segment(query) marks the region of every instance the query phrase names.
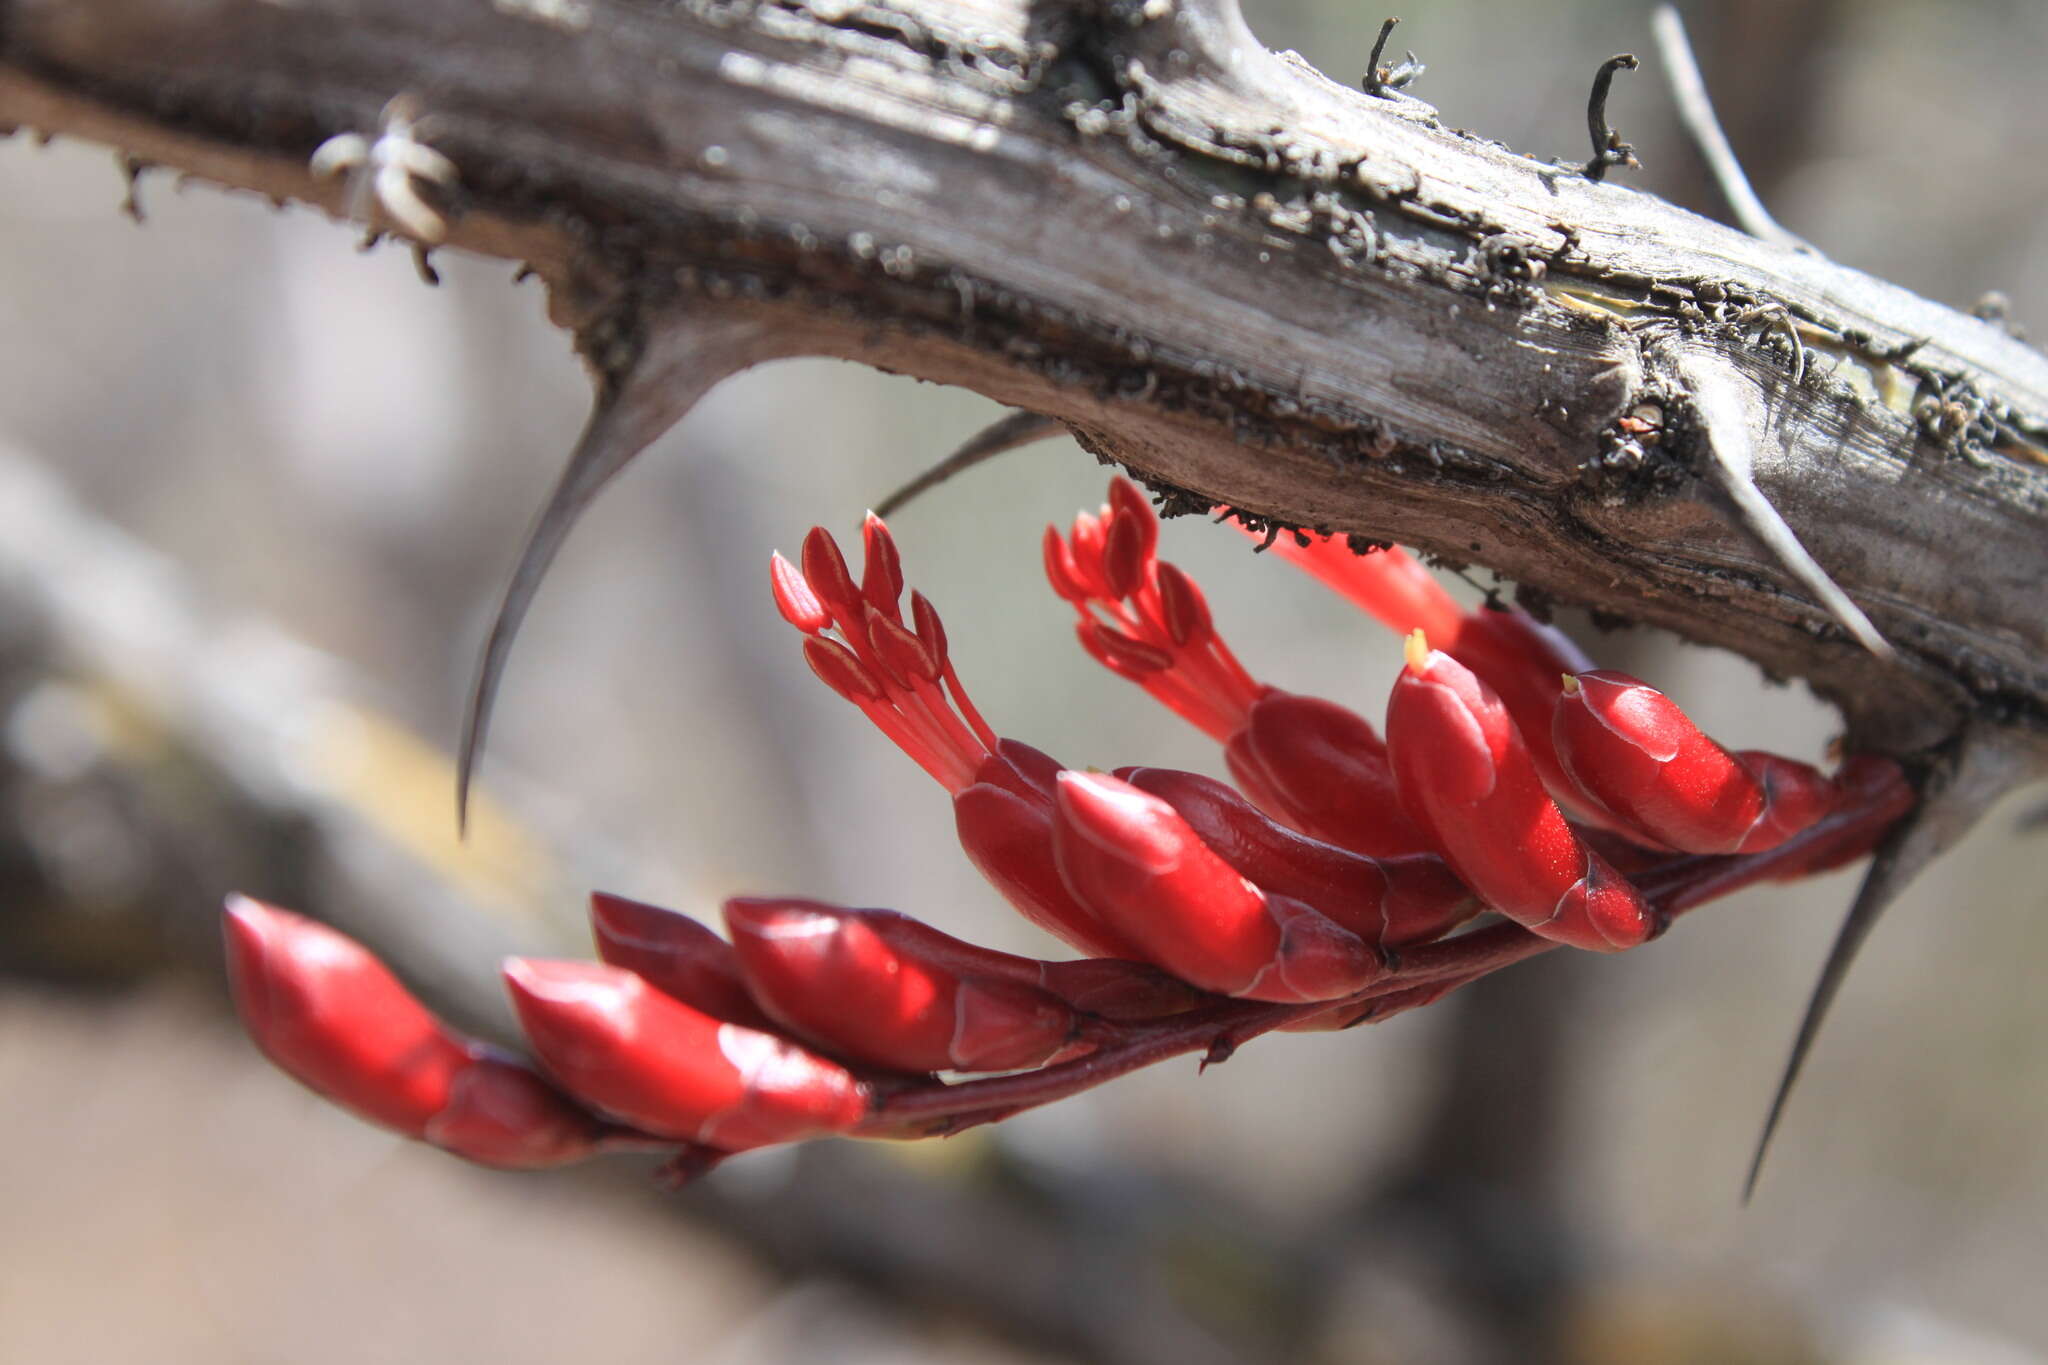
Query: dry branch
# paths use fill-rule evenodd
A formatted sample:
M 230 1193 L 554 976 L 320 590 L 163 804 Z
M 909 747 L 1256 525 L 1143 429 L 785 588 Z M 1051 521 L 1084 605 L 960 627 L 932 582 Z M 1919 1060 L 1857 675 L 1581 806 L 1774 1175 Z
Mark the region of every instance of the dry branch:
M 2048 633 L 2038 599 L 2048 575 L 2048 361 L 1999 329 L 1822 259 L 1758 241 L 1642 194 L 1447 128 L 1419 101 L 1346 89 L 1253 39 L 1230 0 L 298 0 L 0 0 L 0 124 L 83 136 L 223 184 L 341 209 L 348 188 L 312 178 L 307 159 L 330 136 L 376 132 L 387 101 L 410 95 L 422 137 L 457 166 L 450 243 L 535 264 L 600 377 L 601 399 L 580 476 L 593 487 L 688 405 L 658 362 L 692 356 L 695 392 L 725 369 L 779 355 L 836 355 L 973 389 L 1068 423 L 1087 447 L 1128 464 L 1189 509 L 1222 500 L 1260 518 L 1398 540 L 1511 575 L 1531 600 L 1568 600 L 1741 651 L 1775 674 L 1803 676 L 1845 709 L 1857 744 L 1901 754 L 1992 731 L 2037 769 L 2048 712 Z M 1714 448 L 1746 451 L 1757 485 L 1815 561 L 1901 654 L 1895 666 L 1867 655 L 1739 518 L 1712 464 Z M 1720 395 L 1708 433 L 1693 381 L 1710 372 Z M 706 328 L 745 341 L 707 358 Z

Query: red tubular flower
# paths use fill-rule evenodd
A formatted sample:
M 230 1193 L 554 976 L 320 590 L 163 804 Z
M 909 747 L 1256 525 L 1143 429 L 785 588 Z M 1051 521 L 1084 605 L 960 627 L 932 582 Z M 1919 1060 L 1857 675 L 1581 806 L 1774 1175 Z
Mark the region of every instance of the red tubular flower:
M 1012 1070 L 1039 1066 L 1064 1049 L 1082 1031 L 1082 1020 L 1063 1000 L 1035 987 L 1001 977 L 964 975 L 910 945 L 907 935 L 880 935 L 859 912 L 802 900 L 747 898 L 727 901 L 725 917 L 753 994 L 784 1027 L 831 1052 L 871 1065 L 908 1072 Z
M 895 619 L 903 583 L 898 553 L 886 526 L 872 515 L 862 529 L 868 566 L 858 588 L 830 533 L 815 527 L 806 538 L 801 572 L 778 554 L 771 559 L 771 589 L 782 616 L 806 634 L 805 657 L 827 685 L 860 708 L 875 725 L 954 796 L 957 834 L 973 865 L 1028 919 L 1085 954 L 1128 958 L 1138 956 L 1126 938 L 1104 925 L 1063 885 L 1052 858 L 1051 783 L 1059 764 L 1031 747 L 997 737 L 974 708 L 949 657 L 944 628 L 935 608 L 920 593 L 912 596 L 914 631 Z
M 1055 849 L 1063 878 L 1098 915 L 1140 944 L 1148 958 L 1201 988 L 1246 999 L 1293 1001 L 1333 999 L 1363 988 L 1385 965 L 1369 944 L 1293 898 L 1263 892 L 1212 851 L 1167 803 L 1113 777 L 1069 771 L 1061 775 L 1055 822 Z
M 1835 784 L 1811 766 L 1766 753 L 1731 754 L 1700 731 L 1666 695 L 1630 676 L 1605 669 L 1567 675 L 1554 712 L 1554 735 L 1560 759 L 1579 785 L 1628 822 L 1670 847 L 1692 853 L 1758 852 L 1773 848 L 1810 825 L 1836 804 Z
M 530 1169 L 565 1164 L 592 1154 L 604 1136 L 599 1122 L 571 1104 L 530 1068 L 480 1042 L 455 1033 L 432 1016 L 374 957 L 351 939 L 304 917 L 236 895 L 228 900 L 225 918 L 229 976 L 243 1024 L 268 1058 L 305 1085 L 373 1123 L 430 1143 L 483 1165 Z
M 1225 784 L 1197 774 L 1157 768 L 1118 769 L 1116 776 L 1171 805 L 1207 846 L 1244 877 L 1268 891 L 1295 897 L 1370 944 L 1391 950 L 1436 939 L 1480 912 L 1479 902 L 1437 854 L 1419 854 L 1377 859 L 1307 837 L 1271 820 Z
M 576 1096 L 647 1133 L 705 1144 L 727 1152 L 845 1131 L 861 1121 L 867 1106 L 865 1087 L 847 1070 L 774 1035 L 719 1020 L 663 995 L 631 972 L 605 965 L 512 958 L 505 964 L 504 977 L 522 1027 L 548 1071 Z
M 1541 936 L 1595 951 L 1614 951 L 1641 944 L 1660 930 L 1663 922 L 1628 881 L 1580 840 L 1546 792 L 1513 721 L 1497 695 L 1463 665 L 1428 646 L 1419 630 L 1409 638 L 1407 664 L 1397 678 L 1388 710 L 1391 759 L 1410 814 L 1432 835 L 1457 875 L 1495 909 Z
M 589 898 L 593 938 L 601 961 L 631 971 L 659 991 L 716 1019 L 768 1031 L 775 1027 L 750 994 L 734 948 L 710 928 L 679 912 L 597 891 Z

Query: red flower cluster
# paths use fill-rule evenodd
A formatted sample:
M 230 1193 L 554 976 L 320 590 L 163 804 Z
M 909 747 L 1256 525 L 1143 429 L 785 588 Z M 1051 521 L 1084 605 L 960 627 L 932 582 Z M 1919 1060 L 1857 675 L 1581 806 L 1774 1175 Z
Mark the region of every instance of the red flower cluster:
M 1115 480 L 1108 505 L 1044 540 L 1047 577 L 1077 612 L 1083 648 L 1221 742 L 1240 791 L 1200 775 L 1153 768 L 1079 771 L 991 730 L 962 689 L 938 613 L 920 592 L 908 600 L 896 544 L 871 515 L 857 581 L 830 535 L 814 528 L 797 563 L 772 557 L 772 593 L 812 669 L 951 793 L 962 849 L 1018 911 L 1085 956 L 1051 963 L 977 947 L 895 912 L 762 897 L 726 902 L 727 938 L 673 911 L 599 894 L 591 906 L 600 964 L 511 960 L 504 976 L 539 1069 L 450 1033 L 363 949 L 325 927 L 243 899 L 229 904 L 230 962 L 245 1023 L 274 1062 L 362 1116 L 485 1164 L 541 1167 L 620 1147 L 671 1147 L 684 1176 L 739 1150 L 826 1134 L 914 1138 L 996 1120 L 1172 1055 L 1203 1051 L 1213 1061 L 1268 1029 L 1332 1028 L 1389 1016 L 1556 944 L 1616 952 L 1653 938 L 1674 914 L 1756 880 L 1800 877 L 1862 856 L 1914 799 L 1895 764 L 1856 756 L 1832 776 L 1776 755 L 1724 751 L 1647 684 L 1592 667 L 1565 639 L 1517 611 L 1465 611 L 1401 550 L 1358 555 L 1324 537 L 1283 538 L 1280 551 L 1409 638 L 1381 737 L 1365 719 L 1333 702 L 1290 694 L 1255 680 L 1224 642 L 1194 581 L 1158 556 L 1157 517 L 1133 483 Z M 1483 909 L 1507 922 L 1450 935 Z M 936 1073 L 1010 1073 L 945 1081 Z

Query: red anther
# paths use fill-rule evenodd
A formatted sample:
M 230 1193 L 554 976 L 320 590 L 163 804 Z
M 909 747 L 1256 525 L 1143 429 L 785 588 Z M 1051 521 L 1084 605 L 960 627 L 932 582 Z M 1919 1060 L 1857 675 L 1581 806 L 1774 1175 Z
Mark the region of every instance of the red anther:
M 822 527 L 814 526 L 804 539 L 800 560 L 804 576 L 814 593 L 842 625 L 861 619 L 864 600 L 833 537 Z
M 917 635 L 931 655 L 943 666 L 949 655 L 949 643 L 942 621 L 933 605 L 921 591 L 912 590 L 912 621 Z
M 899 688 L 909 690 L 919 682 L 934 683 L 942 676 L 939 663 L 920 638 L 908 628 L 871 605 L 867 609 L 865 624 L 877 658 Z
M 1214 634 L 1213 620 L 1204 595 L 1196 583 L 1177 566 L 1169 562 L 1159 562 L 1156 579 L 1164 625 L 1175 646 L 1181 648 L 1199 646 Z
M 1430 650 L 1419 631 L 1410 637 L 1407 663 L 1396 680 L 1388 712 L 1390 756 L 1408 812 L 1431 835 L 1458 876 L 1493 908 L 1542 937 L 1597 951 L 1613 951 L 1641 944 L 1661 929 L 1663 921 L 1629 882 L 1580 841 L 1548 794 L 1504 704 L 1472 671 L 1443 653 Z
M 861 914 L 810 901 L 738 899 L 726 903 L 726 920 L 753 992 L 785 1027 L 829 1051 L 875 1066 L 910 1072 L 1010 1070 L 1040 1066 L 1075 1038 L 1081 1022 L 1070 1007 L 1047 992 L 1011 979 L 967 976 L 920 952 L 903 935 L 885 936 Z
M 600 964 L 508 959 L 503 972 L 523 1029 L 550 1073 L 579 1098 L 650 1133 L 702 1142 L 729 1152 L 843 1131 L 858 1123 L 867 1107 L 864 1089 L 846 1069 L 771 1034 L 714 1019 L 657 991 L 633 973 Z
M 1244 727 L 1226 744 L 1226 762 L 1239 784 L 1265 811 L 1309 836 L 1374 858 L 1431 851 L 1431 842 L 1403 810 L 1385 746 L 1372 726 L 1353 711 L 1323 699 L 1269 690 L 1251 705 Z
M 878 702 L 884 699 L 885 693 L 882 685 L 847 647 L 832 639 L 818 636 L 806 637 L 803 646 L 804 657 L 816 676 L 844 699 L 857 704 Z
M 1174 656 L 1168 651 L 1098 621 L 1083 622 L 1084 636 L 1092 636 L 1095 646 L 1089 652 L 1126 676 L 1141 676 L 1168 671 L 1174 666 Z
M 321 923 L 236 895 L 227 901 L 224 923 L 230 981 L 245 1028 L 268 1058 L 305 1085 L 373 1123 L 419 1138 L 483 1165 L 530 1169 L 563 1164 L 592 1154 L 602 1135 L 598 1121 L 566 1100 L 531 1069 L 477 1041 L 458 1035 L 435 1018 L 365 948 Z
M 682 913 L 598 891 L 590 896 L 592 933 L 599 957 L 606 963 L 634 972 L 663 993 L 712 1017 L 766 1031 L 774 1026 L 750 995 L 732 946 L 713 930 Z
M 960 791 L 954 797 L 956 828 L 963 850 L 985 878 L 1027 919 L 1078 951 L 1093 957 L 1145 959 L 1123 934 L 1104 924 L 1065 884 L 1053 854 L 1052 804 L 1035 796 L 1028 799 L 1002 787 L 979 782 Z
M 1224 994 L 1262 1000 L 1295 1001 L 1335 998 L 1362 987 L 1383 969 L 1378 956 L 1361 940 L 1292 898 L 1264 894 L 1210 850 L 1169 804 L 1111 776 L 1070 771 L 1061 775 L 1054 825 L 1055 852 L 1065 883 L 1100 919 L 1138 943 L 1145 957 L 1194 985 Z
M 864 567 L 862 581 L 862 594 L 871 605 L 893 620 L 900 620 L 900 598 L 905 584 L 898 547 L 884 522 L 870 510 L 863 523 Z
M 1117 776 L 1170 804 L 1204 842 L 1238 872 L 1263 889 L 1296 898 L 1372 945 L 1392 949 L 1433 940 L 1474 916 L 1483 907 L 1437 854 L 1416 854 L 1383 858 L 1368 857 L 1303 835 L 1274 822 L 1226 785 L 1198 774 L 1158 768 L 1119 769 Z
M 815 634 L 830 625 L 829 613 L 798 569 L 777 551 L 771 554 L 771 588 L 778 611 L 788 623 L 807 635 Z
M 1077 606 L 1085 604 L 1090 594 L 1082 583 L 1069 546 L 1057 526 L 1047 525 L 1042 544 L 1044 569 L 1054 592 L 1064 600 Z
M 1120 476 L 1111 479 L 1108 491 L 1109 505 L 1118 519 L 1129 521 L 1137 531 L 1140 541 L 1139 562 L 1148 562 L 1155 558 L 1159 536 L 1159 518 L 1144 492 L 1130 479 Z
M 1110 592 L 1103 562 L 1105 531 L 1101 518 L 1094 514 L 1084 511 L 1076 514 L 1070 533 L 1071 561 L 1077 572 L 1077 580 L 1086 586 L 1092 595 L 1113 599 L 1115 595 Z
M 1145 539 L 1141 525 L 1128 515 L 1112 514 L 1108 521 L 1103 544 L 1103 574 L 1111 595 L 1117 599 L 1127 598 L 1137 592 L 1144 582 L 1147 561 L 1145 555 Z

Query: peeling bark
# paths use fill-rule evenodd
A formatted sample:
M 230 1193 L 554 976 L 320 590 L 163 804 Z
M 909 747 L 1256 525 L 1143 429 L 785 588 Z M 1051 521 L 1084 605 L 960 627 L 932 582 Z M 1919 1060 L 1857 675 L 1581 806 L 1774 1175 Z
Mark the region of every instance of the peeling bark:
M 1512 576 L 1530 601 L 1567 600 L 1733 649 L 1841 704 L 1857 745 L 1910 756 L 1970 732 L 2026 755 L 2029 774 L 2048 756 L 2048 360 L 1998 329 L 1816 256 L 1757 241 L 1645 195 L 1447 128 L 1419 101 L 1352 91 L 1257 43 L 1226 0 L 214 0 L 0 0 L 0 124 L 82 136 L 222 184 L 342 210 L 347 187 L 311 177 L 307 158 L 329 136 L 374 132 L 387 101 L 410 95 L 424 139 L 459 168 L 448 243 L 534 264 L 608 394 L 625 392 L 653 338 L 715 318 L 756 336 L 754 355 L 834 355 L 969 388 L 1067 423 L 1090 450 L 1128 464 L 1185 511 L 1224 501 L 1257 518 L 1399 541 Z M 1873 660 L 1733 516 L 1690 385 L 1702 365 L 1724 378 L 1712 440 L 1749 449 L 1756 484 L 1809 553 L 1900 653 L 1895 664 Z

